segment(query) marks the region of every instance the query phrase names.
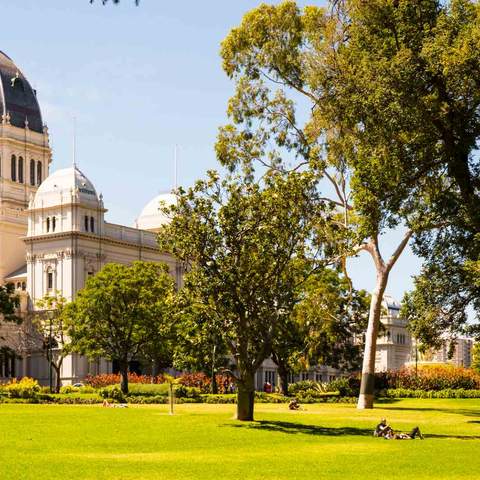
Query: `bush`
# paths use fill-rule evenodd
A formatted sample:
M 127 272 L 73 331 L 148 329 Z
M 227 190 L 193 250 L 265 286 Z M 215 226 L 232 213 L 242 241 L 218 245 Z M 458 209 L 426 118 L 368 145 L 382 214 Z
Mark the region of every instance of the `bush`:
M 94 388 L 101 388 L 113 385 L 119 384 L 121 379 L 119 374 L 102 374 L 93 376 L 89 375 L 85 378 L 85 384 L 86 384 Z M 136 384 L 138 383 L 143 384 L 154 384 L 163 383 L 165 380 L 162 374 L 154 377 L 146 375 L 138 375 L 134 373 L 129 373 L 128 376 L 129 383 Z
M 180 384 L 189 387 L 195 387 L 199 389 L 203 393 L 211 393 L 211 377 L 201 372 L 196 373 L 185 373 L 181 375 L 178 379 Z M 228 375 L 220 374 L 216 374 L 216 380 L 217 384 L 219 393 L 228 393 L 228 389 L 229 385 L 233 382 L 232 378 Z
M 15 379 L 3 386 L 3 388 L 9 398 L 13 398 L 32 399 L 36 397 L 40 391 L 40 387 L 37 381 L 29 377 L 25 377 L 18 381 Z
M 126 400 L 124 395 L 119 386 L 115 385 L 113 386 L 104 388 L 99 391 L 100 396 L 104 399 L 107 399 L 115 401 L 121 403 L 125 403 Z
M 80 392 L 80 388 L 76 387 L 74 387 L 71 385 L 67 385 L 60 388 L 60 393 L 63 394 L 78 393 Z
M 448 365 L 423 365 L 418 367 L 418 372 L 416 372 L 414 367 L 408 367 L 395 372 L 393 371 L 377 375 L 377 380 L 376 385 L 378 389 L 396 389 L 401 388 L 413 390 L 436 391 L 448 389 L 462 389 L 469 390 L 480 389 L 480 374 L 470 369 Z
M 188 387 L 184 385 L 180 384 L 175 387 L 175 397 L 178 399 L 200 399 L 201 390 L 197 387 Z
M 465 398 L 480 398 L 480 390 L 464 389 L 454 389 L 432 390 L 424 390 L 416 389 L 418 390 L 399 388 L 397 389 L 388 389 L 382 392 L 381 391 L 381 396 L 389 398 L 442 398 L 446 399 L 451 398 L 456 398 L 460 399 Z

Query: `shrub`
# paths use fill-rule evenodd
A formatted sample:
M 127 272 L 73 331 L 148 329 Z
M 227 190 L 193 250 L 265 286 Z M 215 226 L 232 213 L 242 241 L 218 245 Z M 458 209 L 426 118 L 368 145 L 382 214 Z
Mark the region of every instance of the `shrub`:
M 102 388 L 99 392 L 100 396 L 104 399 L 107 399 L 119 402 L 120 403 L 124 403 L 126 400 L 124 395 L 119 386 L 115 385 L 114 386 Z
M 120 383 L 120 374 L 102 374 L 93 376 L 89 375 L 85 378 L 85 383 L 90 386 L 94 388 L 101 388 Z M 146 375 L 138 375 L 134 373 L 129 373 L 128 376 L 129 383 L 136 384 L 138 383 L 143 384 L 153 384 L 162 383 L 165 381 L 163 375 L 156 376 L 154 377 Z
M 388 389 L 380 393 L 382 396 L 389 398 L 450 398 L 480 398 L 480 390 L 464 389 L 454 389 L 432 390 L 424 390 L 416 389 L 418 390 L 399 388 L 397 389 Z
M 201 389 L 197 387 L 188 387 L 182 384 L 175 386 L 175 397 L 177 398 L 188 399 L 200 399 Z
M 178 380 L 180 384 L 189 387 L 195 387 L 200 389 L 201 393 L 211 393 L 211 378 L 204 373 L 200 372 L 195 373 L 185 373 L 180 376 Z M 233 382 L 232 378 L 228 375 L 222 374 L 216 374 L 216 380 L 217 384 L 219 393 L 228 393 L 228 386 Z
M 18 381 L 15 379 L 2 387 L 6 391 L 9 398 L 15 398 L 30 399 L 35 398 L 40 391 L 40 387 L 37 381 L 29 377 L 25 377 Z
M 167 383 L 157 384 L 146 384 L 137 383 L 129 385 L 129 391 L 128 395 L 131 396 L 168 396 L 169 387 Z
M 403 388 L 413 390 L 437 391 L 448 389 L 463 389 L 467 390 L 480 389 L 480 375 L 473 370 L 461 367 L 456 367 L 452 365 L 424 365 L 418 367 L 417 373 L 413 367 L 409 367 L 393 372 L 386 372 L 383 376 L 382 381 L 377 381 L 377 386 L 379 389 L 394 388 Z
M 60 393 L 62 394 L 79 393 L 80 391 L 81 390 L 77 387 L 73 387 L 72 385 L 67 385 L 60 388 Z

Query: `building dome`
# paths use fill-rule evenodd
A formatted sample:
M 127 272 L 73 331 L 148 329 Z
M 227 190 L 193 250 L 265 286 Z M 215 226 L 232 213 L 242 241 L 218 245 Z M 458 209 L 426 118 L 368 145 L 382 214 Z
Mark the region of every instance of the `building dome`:
M 49 176 L 42 182 L 35 195 L 31 208 L 43 208 L 71 202 L 72 196 L 76 196 L 76 201 L 89 206 L 97 206 L 100 202 L 93 183 L 75 166 L 66 168 L 58 170 Z
M 43 133 L 43 127 L 42 116 L 35 92 L 28 81 L 22 73 L 9 57 L 0 51 L 0 115 L 5 116 L 1 118 L 8 118 L 11 125 L 24 129 L 27 123 L 30 130 L 40 133 Z
M 146 204 L 136 222 L 136 228 L 144 230 L 154 231 L 158 231 L 162 225 L 169 223 L 170 219 L 163 213 L 162 209 L 169 206 L 176 205 L 177 199 L 175 195 L 170 193 L 165 194 L 161 194 L 155 197 Z

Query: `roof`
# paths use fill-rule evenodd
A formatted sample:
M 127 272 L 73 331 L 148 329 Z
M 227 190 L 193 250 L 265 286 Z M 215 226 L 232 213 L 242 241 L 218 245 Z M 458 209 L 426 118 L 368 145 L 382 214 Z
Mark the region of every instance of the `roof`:
M 7 279 L 12 279 L 23 278 L 27 276 L 27 264 L 24 264 L 23 266 L 13 272 L 12 272 L 4 277 Z
M 56 171 L 50 175 L 42 182 L 35 195 L 32 208 L 44 208 L 59 205 L 63 203 L 70 203 L 73 194 L 81 203 L 93 206 L 98 206 L 99 200 L 93 183 L 79 170 L 77 166 L 73 166 L 62 169 Z
M 43 132 L 43 123 L 40 109 L 35 92 L 28 81 L 19 69 L 7 55 L 0 51 L 0 115 L 10 114 L 10 124 L 20 128 L 24 128 L 27 120 L 29 129 L 41 133 Z

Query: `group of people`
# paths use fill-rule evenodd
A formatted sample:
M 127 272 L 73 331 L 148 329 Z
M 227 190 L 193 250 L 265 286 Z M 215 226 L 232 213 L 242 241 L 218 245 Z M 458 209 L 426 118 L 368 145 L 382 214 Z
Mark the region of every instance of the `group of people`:
M 401 432 L 395 432 L 387 423 L 386 419 L 381 419 L 380 423 L 376 427 L 374 431 L 374 436 L 383 438 L 389 440 L 406 440 L 418 438 L 423 439 L 423 436 L 418 426 L 414 427 L 411 432 L 407 433 Z

